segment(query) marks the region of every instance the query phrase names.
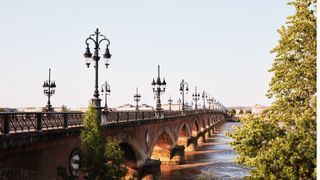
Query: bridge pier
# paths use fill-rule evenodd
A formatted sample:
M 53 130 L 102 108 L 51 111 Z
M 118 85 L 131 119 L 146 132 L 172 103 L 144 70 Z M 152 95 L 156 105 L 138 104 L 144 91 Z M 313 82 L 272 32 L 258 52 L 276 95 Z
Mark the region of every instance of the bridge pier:
M 206 140 L 207 139 L 211 137 L 211 127 L 208 127 L 205 132 L 206 132 L 205 135 Z
M 138 179 L 141 180 L 143 178 L 148 179 L 159 180 L 161 177 L 161 173 L 160 166 L 161 162 L 159 160 L 149 159 L 151 158 L 147 159 L 142 167 L 138 169 Z
M 198 137 L 197 137 L 192 136 L 188 138 L 187 143 L 187 149 L 186 147 L 185 151 L 196 151 L 198 148 Z
M 212 125 L 210 129 L 211 129 L 211 134 L 214 134 L 215 132 L 215 125 L 216 124 Z
M 185 160 L 185 151 L 184 153 L 185 147 L 182 145 L 178 145 L 174 146 L 174 147 L 170 149 L 170 159 L 178 164 L 183 164 Z
M 206 141 L 206 134 L 205 136 L 206 132 L 207 131 L 203 131 L 199 133 L 198 136 L 200 140 L 200 143 L 205 143 Z

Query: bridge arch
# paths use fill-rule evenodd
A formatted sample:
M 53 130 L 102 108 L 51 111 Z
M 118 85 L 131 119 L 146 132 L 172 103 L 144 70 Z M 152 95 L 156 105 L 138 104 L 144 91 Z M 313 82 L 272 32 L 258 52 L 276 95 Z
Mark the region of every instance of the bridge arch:
M 161 129 L 160 129 L 156 135 L 155 135 L 150 154 L 151 159 L 154 159 L 159 160 L 162 162 L 166 162 L 170 161 L 171 157 L 170 151 L 171 153 L 171 148 L 175 143 L 174 139 L 170 131 L 167 130 L 163 128 Z
M 137 159 L 136 152 L 132 146 L 130 144 L 122 142 L 122 143 L 119 144 L 119 145 L 121 149 L 124 153 L 123 155 L 125 162 L 124 161 L 125 166 L 129 168 L 129 170 L 130 172 L 130 169 L 135 170 L 137 170 Z
M 201 130 L 204 131 L 206 128 L 205 118 L 203 118 L 202 122 L 202 126 Z
M 182 145 L 186 147 L 187 147 L 188 136 L 189 137 L 191 136 L 190 129 L 188 125 L 189 124 L 182 124 L 179 129 L 177 142 L 178 145 Z
M 133 151 L 135 156 L 136 162 L 136 168 L 138 168 L 142 167 L 144 163 L 147 158 L 146 154 L 143 148 L 141 148 L 142 146 L 141 142 L 137 140 L 135 135 L 130 133 L 128 134 L 127 134 L 120 133 L 113 137 L 113 138 L 117 140 L 120 147 L 120 148 L 124 148 L 126 147 L 130 148 L 130 151 L 128 152 L 124 151 L 124 153 L 129 153 L 132 155 L 132 151 Z M 130 162 L 131 167 L 133 162 L 128 161 L 128 163 Z M 124 154 L 125 157 L 127 155 L 125 154 Z M 130 157 L 132 158 L 132 156 L 127 156 Z M 133 160 L 131 159 L 126 159 L 129 160 Z M 130 166 L 129 168 L 131 168 Z M 127 154 L 128 155 L 130 154 Z
M 199 131 L 200 131 L 199 124 L 197 120 L 195 120 L 192 125 L 192 131 L 191 135 L 194 137 L 197 136 Z

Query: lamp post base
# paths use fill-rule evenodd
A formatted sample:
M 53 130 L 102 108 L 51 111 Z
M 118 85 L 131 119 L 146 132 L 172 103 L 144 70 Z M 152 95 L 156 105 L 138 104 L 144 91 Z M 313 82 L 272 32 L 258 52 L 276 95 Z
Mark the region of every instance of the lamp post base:
M 53 112 L 54 111 L 54 107 L 53 109 L 51 105 L 47 105 L 46 107 L 43 107 L 42 111 L 45 112 Z
M 101 105 L 101 99 L 97 98 L 93 98 L 92 100 L 91 98 L 92 104 L 92 105 L 95 109 L 96 107 L 97 115 L 97 121 L 100 126 L 101 124 L 101 108 L 102 110 Z
M 156 118 L 159 119 L 164 118 L 164 111 L 162 110 L 156 110 L 155 115 Z

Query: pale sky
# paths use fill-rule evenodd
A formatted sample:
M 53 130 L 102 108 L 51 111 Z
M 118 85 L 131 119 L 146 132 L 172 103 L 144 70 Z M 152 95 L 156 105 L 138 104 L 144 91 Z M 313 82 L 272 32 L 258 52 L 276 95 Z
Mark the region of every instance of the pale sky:
M 27 0 L 29 1 L 3 0 L 0 4 L 0 53 L 0 80 L 1 84 L 0 93 L 0 107 L 38 107 L 45 106 L 47 98 L 43 93 L 42 82 L 48 79 L 48 69 L 52 68 L 52 78 L 57 84 L 56 93 L 52 98 L 53 106 L 65 105 L 72 108 L 85 107 L 93 96 L 94 84 L 94 71 L 93 66 L 87 69 L 83 55 L 85 48 L 84 40 L 98 28 L 111 41 L 110 50 L 112 57 L 110 66 L 106 70 L 101 60 L 99 71 L 99 87 L 106 80 L 111 86 L 111 95 L 108 104 L 113 107 L 129 103 L 134 104 L 133 95 L 137 86 L 142 97 L 141 103 L 145 103 L 154 106 L 155 102 L 153 96 L 151 85 L 152 78 L 157 77 L 157 64 L 161 65 L 161 78 L 165 77 L 167 84 L 167 88 L 161 99 L 163 103 L 167 103 L 169 96 L 176 102 L 179 97 L 179 85 L 182 79 L 188 82 L 191 90 L 187 98 L 189 102 L 195 85 L 199 91 L 205 90 L 225 105 L 230 106 L 238 105 L 251 106 L 255 104 L 269 105 L 271 101 L 265 96 L 271 76 L 267 71 L 271 67 L 274 55 L 269 52 L 277 43 L 279 36 L 276 30 L 285 24 L 286 17 L 293 14 L 294 8 L 285 4 L 289 1 L 273 0 L 242 0 L 223 1 L 211 0 L 172 0 L 150 1 L 145 0 L 101 1 L 57 0 L 53 1 Z M 100 54 L 104 53 L 104 47 Z

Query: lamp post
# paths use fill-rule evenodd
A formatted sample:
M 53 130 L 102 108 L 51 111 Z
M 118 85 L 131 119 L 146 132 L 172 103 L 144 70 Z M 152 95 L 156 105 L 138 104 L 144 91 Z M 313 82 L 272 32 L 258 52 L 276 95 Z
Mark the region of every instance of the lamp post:
M 105 98 L 105 105 L 104 109 L 107 111 L 108 110 L 107 101 L 107 96 L 110 95 L 111 89 L 110 91 L 110 86 L 107 82 L 106 80 L 105 82 L 102 86 L 101 90 L 102 96 L 104 92 Z
M 192 97 L 195 102 L 195 110 L 199 109 L 198 108 L 198 105 L 197 107 L 198 103 L 199 98 L 200 100 L 200 95 L 197 91 L 197 87 L 195 85 L 195 91 L 192 95 Z
M 217 108 L 217 101 L 214 97 L 213 99 L 213 110 L 216 110 Z
M 134 101 L 136 101 L 136 111 L 140 110 L 139 109 L 139 107 L 138 103 L 141 99 L 141 95 L 139 94 L 138 93 L 138 88 L 136 88 L 136 94 L 134 94 Z
M 204 90 L 202 94 L 203 102 L 203 109 L 207 108 L 206 107 L 205 104 L 206 98 L 208 98 L 207 94 Z
M 180 83 L 180 87 L 179 91 L 180 89 L 180 94 L 182 94 L 182 111 L 185 111 L 184 95 L 185 90 L 187 94 L 188 90 L 189 91 L 188 87 L 188 83 L 186 81 L 182 80 L 182 82 Z
M 213 99 L 212 97 L 211 99 L 209 94 L 209 99 L 207 100 L 209 105 L 209 111 L 211 108 L 211 104 L 213 104 Z
M 161 117 L 161 113 L 160 113 L 162 109 L 161 106 L 161 104 L 160 95 L 164 93 L 165 91 L 166 86 L 166 82 L 164 78 L 163 77 L 163 81 L 161 83 L 160 76 L 160 65 L 158 65 L 158 76 L 155 82 L 154 77 L 152 82 L 153 83 L 151 83 L 154 95 L 155 95 L 156 103 L 156 108 L 157 114 L 155 115 L 159 118 Z
M 54 93 L 55 95 L 55 90 L 56 86 L 55 81 L 51 81 L 51 70 L 49 67 L 49 80 L 44 81 L 43 87 L 44 89 L 44 93 L 48 98 L 47 104 L 45 108 L 44 109 L 45 112 L 50 112 L 54 110 L 52 107 L 51 103 L 50 98 Z
M 172 101 L 171 97 L 170 95 L 168 102 L 169 106 L 169 111 L 171 111 L 171 107 L 173 100 Z
M 180 97 L 177 101 L 177 102 L 179 106 L 179 110 L 180 112 L 181 101 Z
M 95 62 L 94 66 L 95 72 L 95 88 L 92 101 L 92 105 L 97 109 L 98 113 L 98 121 L 100 125 L 101 119 L 101 99 L 99 99 L 98 82 L 98 67 L 100 58 L 99 53 L 100 48 L 100 44 L 105 41 L 107 42 L 105 52 L 103 55 L 104 60 L 105 58 L 105 64 L 107 69 L 110 63 L 111 53 L 110 55 L 109 48 L 110 42 L 106 37 L 105 35 L 100 34 L 98 27 L 93 35 L 92 33 L 85 41 L 86 47 L 87 45 L 84 55 L 86 62 L 87 67 L 89 68 L 91 59 Z M 94 43 L 94 54 L 91 54 L 89 46 L 89 45 L 90 40 Z

